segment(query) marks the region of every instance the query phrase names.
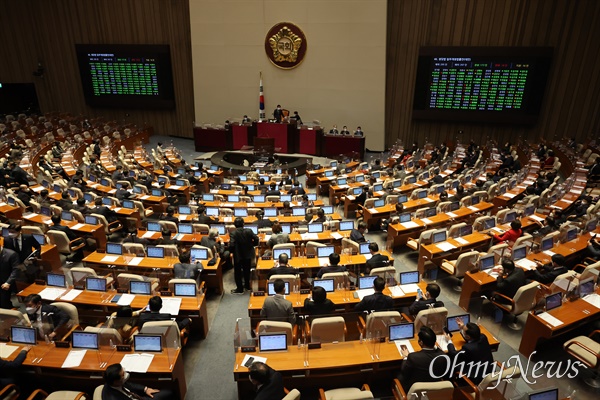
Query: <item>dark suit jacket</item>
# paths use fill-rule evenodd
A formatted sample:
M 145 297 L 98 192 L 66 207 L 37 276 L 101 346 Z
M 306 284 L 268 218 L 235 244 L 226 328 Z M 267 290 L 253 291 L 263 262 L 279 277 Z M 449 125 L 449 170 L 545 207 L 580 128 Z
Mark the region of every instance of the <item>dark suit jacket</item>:
M 443 307 L 444 305 L 445 304 L 441 301 L 437 301 L 436 299 L 423 299 L 419 300 L 416 300 L 409 308 L 409 313 L 414 316 L 416 316 L 420 311 L 425 310 L 430 307 L 428 306 L 432 304 L 433 304 L 433 307 Z
M 380 254 L 375 254 L 366 262 L 368 271 L 369 270 L 375 268 L 384 266 L 389 259 L 388 256 Z
M 209 216 L 205 215 L 201 215 L 199 216 L 198 217 L 198 223 L 208 225 L 217 223 L 218 221 L 214 219 Z
M 62 199 L 57 202 L 57 206 L 61 207 L 64 211 L 67 211 L 72 209 L 73 208 L 74 208 L 73 202 L 70 200 Z
M 19 252 L 17 252 L 19 257 L 19 263 L 23 263 L 26 258 L 32 253 L 32 249 L 34 248 L 37 250 L 41 251 L 41 246 L 34 237 L 30 234 L 21 234 L 21 247 Z M 10 238 L 5 238 L 4 243 L 5 248 L 16 251 L 14 244 L 14 239 Z
M 459 354 L 453 343 L 448 343 L 448 355 L 451 357 L 458 357 L 456 364 L 457 366 L 461 362 L 465 363 L 463 370 L 467 377 L 476 384 L 480 383 L 485 375 L 491 372 L 494 364 L 494 359 L 492 353 L 492 351 L 486 336 L 482 334 L 478 342 L 471 341 L 464 344 L 462 348 L 463 353 Z M 483 368 L 478 369 L 475 365 L 470 371 L 469 366 L 471 362 L 475 363 L 479 362 L 483 363 L 487 363 L 487 369 Z
M 258 219 L 257 224 L 258 228 L 269 228 L 273 226 L 273 222 L 271 220 L 262 218 L 264 219 Z
M 167 215 L 165 216 L 161 216 L 159 219 L 163 221 L 167 221 L 174 222 L 176 224 L 180 223 L 179 222 L 179 221 L 176 217 L 171 215 L 172 216 Z
M 57 307 L 52 305 L 43 303 L 41 309 L 42 321 L 44 321 L 44 318 L 51 320 L 55 331 L 64 325 L 68 323 L 69 319 L 70 319 L 68 314 Z M 28 314 L 29 319 L 33 324 L 37 319 L 37 314 Z
M 387 310 L 392 309 L 394 305 L 393 299 L 389 296 L 385 295 L 380 292 L 376 292 L 372 295 L 366 296 L 355 306 L 355 310 L 358 311 L 377 310 L 375 311 Z
M 569 271 L 563 265 L 558 268 L 554 268 L 551 266 L 549 267 L 544 267 L 540 269 L 534 271 L 533 275 L 533 279 L 540 283 L 545 284 L 550 284 L 554 281 L 556 277 Z
M 236 263 L 242 260 L 251 260 L 253 257 L 254 249 L 259 243 L 259 237 L 247 228 L 238 228 L 230 234 L 230 240 L 229 247 Z
M 269 278 L 274 275 L 289 274 L 294 275 L 298 274 L 298 270 L 294 268 L 287 266 L 285 266 L 281 265 L 281 266 L 273 268 L 269 270 L 268 277 Z
M 113 388 L 110 386 L 105 384 L 102 391 L 102 400 L 130 400 L 130 398 L 118 390 Z M 137 395 L 143 398 L 149 398 L 145 395 L 144 390 L 145 386 L 143 385 L 132 382 L 125 382 L 124 387 Z
M 28 185 L 29 183 L 29 177 L 26 171 L 21 168 L 17 166 L 11 171 L 10 175 L 14 182 L 21 184 Z
M 499 277 L 497 279 L 497 292 L 502 294 L 512 299 L 516 293 L 521 286 L 525 285 L 526 281 L 525 275 L 522 269 L 516 266 L 515 269 L 510 275 L 505 278 Z
M 61 225 L 53 225 L 49 227 L 49 230 L 52 230 L 61 231 L 65 233 L 70 241 L 74 240 L 78 237 L 69 227 Z
M 10 361 L 4 359 L 0 359 L 0 372 L 2 376 L 6 375 L 8 372 L 8 370 L 15 369 L 21 366 L 24 361 L 26 358 L 27 352 L 23 350 L 19 352 L 19 353 L 15 358 L 14 360 Z
M 23 202 L 25 206 L 29 207 L 30 205 L 31 197 L 29 194 L 22 191 L 19 191 L 18 195 L 17 193 L 17 198 Z
M 7 283 L 11 285 L 11 289 L 16 289 L 15 283 L 18 272 L 17 267 L 19 263 L 19 257 L 17 253 L 10 249 L 4 248 L 0 254 L 0 284 Z
M 276 190 L 269 190 L 266 192 L 266 196 L 280 196 L 281 194 L 281 192 L 280 191 L 275 189 Z
M 320 268 L 317 274 L 317 278 L 320 278 L 326 273 L 342 272 L 346 272 L 347 270 L 345 266 L 327 266 L 329 267 L 324 267 Z
M 408 391 L 415 382 L 433 382 L 442 380 L 432 377 L 430 373 L 430 364 L 436 357 L 446 355 L 442 350 L 436 348 L 433 350 L 423 350 L 416 352 L 410 353 L 402 365 L 400 379 L 402 385 L 405 391 Z M 440 357 L 434 364 L 432 368 L 436 376 L 440 376 L 444 374 L 447 365 L 447 361 L 444 357 Z
M 267 366 L 269 369 L 269 381 L 258 389 L 256 395 L 255 400 L 267 400 L 282 399 L 285 395 L 283 382 L 281 373 L 278 372 Z
M 359 233 L 361 232 L 356 229 L 351 230 L 350 239 L 358 243 L 362 243 L 367 241 L 366 240 L 363 234 Z
M 306 298 L 304 302 L 304 311 L 308 314 L 314 316 L 325 315 L 329 315 L 333 313 L 335 305 L 330 299 L 325 299 L 324 303 L 316 303 L 310 299 Z
M 107 220 L 108 223 L 111 223 L 117 220 L 117 213 L 114 211 L 105 206 L 96 207 L 93 211 L 94 214 L 98 214 L 104 216 Z
M 283 118 L 283 111 L 282 109 L 278 109 L 276 108 L 273 113 L 274 118 L 277 122 L 281 122 Z

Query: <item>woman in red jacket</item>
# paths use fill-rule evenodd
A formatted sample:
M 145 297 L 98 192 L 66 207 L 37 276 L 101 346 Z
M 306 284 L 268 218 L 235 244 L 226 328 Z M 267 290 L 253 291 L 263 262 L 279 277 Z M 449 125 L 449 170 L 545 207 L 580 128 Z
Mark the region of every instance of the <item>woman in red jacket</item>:
M 494 238 L 496 242 L 507 242 L 514 243 L 522 234 L 521 224 L 520 221 L 512 221 L 511 224 L 511 229 L 505 232 L 501 235 L 495 234 Z

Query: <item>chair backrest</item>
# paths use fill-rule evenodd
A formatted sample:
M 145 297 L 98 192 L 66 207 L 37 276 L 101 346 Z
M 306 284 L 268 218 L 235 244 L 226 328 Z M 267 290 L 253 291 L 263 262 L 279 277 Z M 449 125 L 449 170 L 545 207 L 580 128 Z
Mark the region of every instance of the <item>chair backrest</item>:
M 132 281 L 147 281 L 150 279 L 147 279 L 143 276 L 135 274 L 125 273 L 120 273 L 117 277 L 117 281 L 119 288 L 124 288 L 128 289 L 129 287 L 129 282 Z
M 172 233 L 177 233 L 177 225 L 175 222 L 169 221 L 160 220 L 158 221 L 162 229 L 164 229 L 168 230 Z
M 476 263 L 479 256 L 479 252 L 475 251 L 470 251 L 459 255 L 459 256 L 455 264 L 455 277 L 464 277 L 465 273 L 473 269 Z
M 509 368 L 503 368 L 497 372 L 493 372 L 485 376 L 478 386 L 478 389 L 480 394 L 480 398 L 488 398 L 482 396 L 482 393 L 487 390 L 490 386 L 495 389 L 499 381 L 507 379 L 516 379 L 521 376 L 521 372 L 518 366 L 514 366 Z
M 203 234 L 208 234 L 209 232 L 209 225 L 205 224 L 193 224 L 193 230 L 198 233 Z
M 177 245 L 169 244 L 167 245 L 158 245 L 157 247 L 165 248 L 164 249 L 164 256 L 167 257 L 178 257 L 179 255 L 179 251 Z
M 331 343 L 332 342 L 345 342 L 346 327 L 344 318 L 341 316 L 336 316 L 334 317 L 325 317 L 312 319 L 311 328 L 311 342 Z
M 317 248 L 320 247 L 326 247 L 327 245 L 323 243 L 312 241 L 308 241 L 306 244 L 306 254 L 309 255 L 316 255 L 317 253 Z
M 340 287 L 346 287 L 348 286 L 349 278 L 349 274 L 346 270 L 346 272 L 333 272 L 325 273 L 322 275 L 322 279 L 334 279 L 334 286 L 335 288 Z
M 116 328 L 112 328 L 98 327 L 92 326 L 88 326 L 83 330 L 86 332 L 98 333 L 99 339 L 99 346 L 110 346 L 111 340 L 113 345 L 123 344 L 123 339 L 121 335 Z
M 26 234 L 35 234 L 44 235 L 44 233 L 41 227 L 37 226 L 22 226 L 22 232 Z
M 596 275 L 593 271 L 600 271 L 600 261 L 599 261 L 592 264 L 588 265 L 580 275 L 579 277 L 579 281 L 581 282 L 593 277 L 595 279 Z
M 420 246 L 432 243 L 433 233 L 437 230 L 433 229 L 429 229 L 424 231 L 420 233 L 418 241 Z
M 300 400 L 301 398 L 301 394 L 297 389 L 293 389 L 281 400 Z
M 522 245 L 526 245 L 530 248 L 533 244 L 533 237 L 529 234 L 523 234 L 521 237 L 517 238 L 512 247 L 514 247 Z
M 293 345 L 293 337 L 292 324 L 288 322 L 278 321 L 270 321 L 264 320 L 260 321 L 257 329 L 258 334 L 265 333 L 287 333 L 287 342 L 288 346 Z
M 69 315 L 69 322 L 67 323 L 67 327 L 71 327 L 79 324 L 79 320 L 78 311 L 76 306 L 72 304 L 63 302 L 54 302 L 56 303 L 51 303 L 51 305 L 55 306 L 63 311 Z
M 280 244 L 276 244 L 273 246 L 273 250 L 282 249 L 289 249 L 291 252 L 292 256 L 295 256 L 296 252 L 295 251 L 295 245 L 292 243 L 282 243 Z
M 402 321 L 402 317 L 399 311 L 376 311 L 367 315 L 366 324 L 366 333 L 365 338 L 371 338 L 376 336 L 383 337 L 388 336 L 388 328 L 390 324 L 398 323 Z
M 360 247 L 358 243 L 348 238 L 342 238 L 342 251 L 346 249 L 350 249 L 353 253 L 359 254 L 360 252 Z
M 508 248 L 509 247 L 507 243 L 500 243 L 490 247 L 488 251 L 488 254 L 494 254 L 495 258 L 494 257 L 495 263 L 495 264 L 499 264 L 500 261 L 504 254 Z
M 71 254 L 70 243 L 68 237 L 65 232 L 53 230 L 48 230 L 47 233 L 50 242 L 56 246 L 59 253 L 64 254 Z
M 326 392 L 326 400 L 367 400 L 374 399 L 373 393 L 369 390 L 361 390 L 357 388 L 350 388 L 350 390 L 345 388 L 341 389 L 336 389 L 330 390 Z
M 557 276 L 551 284 L 549 289 L 552 293 L 561 292 L 565 292 L 570 286 L 570 290 L 574 289 L 578 283 L 569 283 L 574 281 L 577 275 L 576 271 L 567 271 L 567 272 Z
M 529 311 L 535 306 L 536 299 L 536 295 L 538 290 L 539 282 L 534 281 L 530 283 L 523 286 L 518 289 L 513 299 L 515 304 L 512 314 L 518 315 L 524 312 Z
M 460 234 L 461 229 L 466 226 L 467 226 L 467 223 L 463 222 L 461 223 L 455 224 L 450 227 L 448 231 L 448 237 L 455 238 L 459 236 Z
M 382 278 L 389 284 L 393 285 L 396 284 L 391 282 L 396 282 L 396 271 L 395 267 L 391 266 L 386 266 L 384 267 L 373 268 L 370 272 L 369 275 L 376 276 L 378 276 Z
M 277 274 L 270 276 L 268 282 L 273 282 L 278 279 L 282 279 L 284 282 L 288 282 L 290 290 L 291 291 L 294 286 L 295 285 L 296 285 L 298 279 L 298 275 L 288 274 Z
M 442 381 L 440 382 L 417 382 L 412 385 L 409 390 L 407 394 L 407 399 L 412 399 L 415 395 L 418 397 L 420 393 L 425 392 L 429 395 L 435 398 L 442 398 L 453 399 L 454 387 L 452 383 L 448 381 Z
M 24 314 L 17 310 L 4 309 L 0 309 L 0 319 L 2 320 L 2 324 L 0 324 L 0 334 L 4 337 L 10 337 L 11 326 L 14 325 L 25 326 L 30 327 L 31 323 L 29 319 L 27 314 Z
M 174 292 L 174 284 L 179 283 L 192 284 L 196 284 L 197 286 L 197 282 L 195 279 L 183 278 L 173 278 L 168 281 L 168 287 L 171 292 Z
M 101 385 L 95 388 L 93 395 L 93 400 L 103 400 L 102 396 L 102 392 L 104 387 L 104 385 Z
M 153 321 L 145 322 L 141 328 L 140 333 L 145 334 L 159 334 L 163 336 L 168 347 L 171 347 L 175 342 L 177 348 L 181 348 L 181 340 L 180 331 L 176 321 L 170 320 L 165 321 Z
M 422 326 L 428 326 L 437 334 L 443 334 L 443 329 L 446 324 L 446 321 L 448 312 L 445 307 L 438 307 L 434 308 L 429 308 L 425 310 L 420 311 L 415 318 L 414 322 L 415 324 L 415 332 L 418 332 Z
M 89 267 L 72 267 L 70 270 L 73 283 L 81 282 L 83 281 L 89 276 L 95 277 L 97 275 L 94 269 Z
M 145 252 L 144 245 L 140 243 L 136 243 L 127 242 L 123 243 L 122 244 L 125 251 L 129 253 L 134 254 L 141 257 L 145 256 Z

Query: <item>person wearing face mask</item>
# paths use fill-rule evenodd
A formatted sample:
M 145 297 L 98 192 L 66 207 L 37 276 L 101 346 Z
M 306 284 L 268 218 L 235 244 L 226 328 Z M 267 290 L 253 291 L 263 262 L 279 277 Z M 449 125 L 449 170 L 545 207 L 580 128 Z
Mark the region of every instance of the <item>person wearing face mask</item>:
M 26 185 L 20 185 L 19 190 L 17 195 L 18 199 L 22 201 L 26 207 L 30 207 L 31 195 L 30 188 Z
M 130 374 L 124 370 L 121 364 L 113 364 L 108 366 L 104 373 L 104 378 L 105 384 L 103 388 L 101 396 L 102 400 L 120 400 L 143 399 L 167 399 L 174 395 L 169 391 L 150 388 L 141 384 L 135 383 L 129 381 Z
M 350 135 L 350 133 L 347 127 L 348 126 L 343 126 L 342 130 L 340 132 L 341 135 Z
M 0 308 L 7 309 L 12 309 L 11 293 L 16 290 L 16 279 L 18 272 L 19 256 L 15 251 L 4 248 L 4 238 L 0 237 L 0 280 L 1 284 L 0 291 Z
M 281 105 L 277 105 L 277 106 L 273 113 L 274 118 L 277 123 L 278 123 L 282 122 L 283 116 L 283 111 L 281 107 Z
M 56 306 L 42 303 L 42 299 L 40 295 L 37 294 L 28 296 L 25 300 L 27 314 L 32 324 L 32 327 L 37 328 L 41 335 L 39 336 L 48 335 L 49 339 L 53 340 L 62 329 L 69 321 L 69 315 Z
M 41 253 L 41 246 L 35 238 L 30 234 L 22 234 L 20 224 L 12 224 L 8 226 L 9 236 L 5 240 L 5 248 L 15 251 L 18 255 L 20 264 L 24 263 L 28 260 L 26 264 L 28 266 L 32 265 L 33 257 L 29 258 L 35 250 L 39 256 Z M 33 268 L 29 272 L 34 273 Z

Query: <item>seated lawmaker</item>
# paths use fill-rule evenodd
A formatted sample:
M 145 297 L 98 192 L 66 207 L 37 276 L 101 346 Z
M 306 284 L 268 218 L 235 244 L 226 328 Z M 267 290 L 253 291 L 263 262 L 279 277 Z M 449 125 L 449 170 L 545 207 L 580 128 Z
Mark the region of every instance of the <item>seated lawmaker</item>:
M 104 378 L 105 384 L 102 391 L 101 400 L 126 400 L 137 399 L 148 400 L 146 399 L 163 400 L 172 398 L 173 394 L 167 390 L 161 390 L 150 388 L 141 384 L 136 383 L 129 381 L 130 374 L 124 370 L 121 364 L 113 364 L 108 366 L 104 373 Z
M 268 276 L 269 278 L 274 275 L 298 275 L 298 269 L 288 266 L 288 256 L 285 252 L 279 255 L 278 260 L 275 266 L 269 270 Z
M 386 255 L 379 253 L 379 247 L 377 243 L 371 242 L 368 247 L 370 252 L 371 256 L 366 262 L 367 272 L 370 273 L 371 269 L 386 266 L 390 258 Z
M 425 310 L 430 307 L 443 307 L 445 303 L 437 300 L 441 292 L 441 289 L 437 283 L 431 283 L 427 285 L 425 294 L 419 294 L 418 297 L 409 308 L 409 314 L 416 316 L 420 311 Z
M 429 326 L 422 326 L 418 334 L 418 343 L 421 348 L 421 350 L 409 354 L 408 349 L 402 350 L 402 356 L 405 358 L 402 364 L 401 371 L 398 378 L 407 393 L 413 384 L 419 382 L 432 382 L 441 381 L 440 377 L 444 376 L 447 369 L 447 360 L 443 351 L 436 347 L 436 334 Z
M 287 321 L 294 325 L 296 318 L 292 304 L 289 300 L 285 299 L 285 282 L 281 279 L 276 279 L 273 285 L 276 295 L 267 297 L 264 302 L 260 314 L 263 317 L 268 320 L 275 321 Z
M 515 295 L 519 288 L 526 284 L 526 280 L 524 272 L 521 268 L 516 268 L 514 263 L 511 259 L 504 258 L 501 263 L 501 267 L 494 267 L 493 271 L 501 273 L 500 274 L 497 279 L 497 283 L 496 292 L 512 299 Z
M 375 293 L 372 295 L 365 296 L 355 307 L 355 311 L 378 311 L 389 310 L 393 308 L 394 302 L 392 298 L 382 293 L 385 288 L 385 282 L 382 277 L 376 277 L 373 282 Z
M 357 243 L 363 243 L 367 242 L 366 238 L 364 236 L 365 231 L 366 232 L 367 228 L 367 224 L 363 222 L 360 222 L 357 227 L 357 228 L 352 230 L 350 235 L 350 239 Z
M 455 365 L 460 366 L 463 362 L 465 367 L 459 368 L 455 372 L 468 377 L 471 381 L 477 385 L 482 381 L 484 376 L 492 372 L 495 365 L 490 345 L 486 336 L 481 333 L 480 327 L 476 324 L 471 322 L 465 326 L 461 318 L 457 318 L 457 323 L 466 342 L 460 351 L 457 350 L 452 342 L 451 338 L 447 333 L 448 345 L 448 357 L 456 358 Z
M 33 327 L 48 336 L 48 338 L 52 340 L 56 337 L 58 333 L 61 333 L 70 319 L 68 314 L 54 305 L 42 303 L 42 297 L 38 294 L 28 296 L 25 300 L 26 308 L 26 312 Z
M 202 264 L 198 261 L 192 265 L 191 260 L 190 251 L 183 251 L 178 255 L 179 262 L 173 265 L 174 275 L 174 279 L 197 279 L 203 268 Z
M 329 256 L 329 266 L 324 266 L 320 268 L 317 274 L 317 278 L 321 278 L 326 273 L 342 272 L 346 272 L 347 270 L 345 266 L 339 266 L 340 259 L 340 255 L 336 253 L 331 253 Z
M 566 259 L 563 255 L 559 254 L 553 254 L 551 258 L 551 263 L 548 265 L 543 265 L 534 270 L 532 278 L 536 281 L 545 285 L 548 285 L 554 282 L 554 281 L 558 276 L 568 272 L 568 270 L 566 267 Z
M 17 356 L 12 361 L 8 361 L 4 359 L 0 359 L 0 388 L 4 388 L 6 386 L 15 382 L 13 377 L 13 373 L 22 365 L 26 358 L 31 346 L 24 346 Z
M 281 399 L 285 397 L 285 393 L 282 376 L 281 374 L 262 362 L 254 362 L 249 368 L 249 380 L 256 388 L 256 395 L 253 400 L 264 400 Z
M 149 301 L 148 305 L 149 311 L 142 311 L 139 315 L 137 323 L 138 328 L 141 330 L 143 326 L 146 322 L 155 321 L 166 321 L 171 320 L 173 316 L 168 313 L 161 313 L 160 311 L 162 308 L 162 300 L 160 296 L 153 296 Z M 177 324 L 180 330 L 186 328 L 191 322 L 191 318 L 185 318 L 185 319 L 177 321 Z
M 516 220 L 511 222 L 511 229 L 510 229 L 502 234 L 495 234 L 493 239 L 497 242 L 506 242 L 513 243 L 521 236 L 523 232 L 521 228 L 521 222 Z
M 329 315 L 333 313 L 335 305 L 330 299 L 327 299 L 327 293 L 324 288 L 319 286 L 315 286 L 312 290 L 312 295 L 305 299 L 304 304 L 304 311 L 312 316 L 320 316 Z

